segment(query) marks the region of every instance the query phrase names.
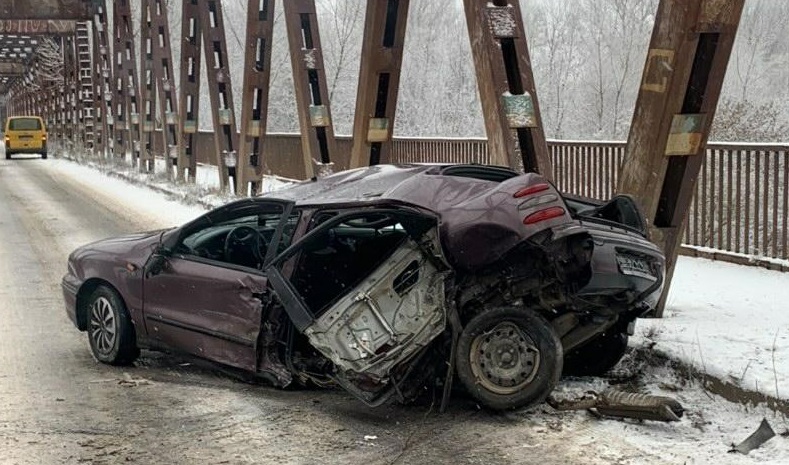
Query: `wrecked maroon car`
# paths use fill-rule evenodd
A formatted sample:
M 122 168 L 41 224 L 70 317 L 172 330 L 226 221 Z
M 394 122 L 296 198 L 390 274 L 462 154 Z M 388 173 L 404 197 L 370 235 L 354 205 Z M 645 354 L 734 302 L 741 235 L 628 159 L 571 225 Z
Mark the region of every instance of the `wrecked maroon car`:
M 86 331 L 94 358 L 109 364 L 129 364 L 138 357 L 140 348 L 183 352 L 249 372 L 281 388 L 293 383 L 341 386 L 371 407 L 393 398 L 408 399 L 427 387 L 442 389 L 444 407 L 455 379 L 482 405 L 497 410 L 541 403 L 564 374 L 602 374 L 622 358 L 636 318 L 654 308 L 663 286 L 664 256 L 646 237 L 644 219 L 629 196 L 617 196 L 607 203 L 563 195 L 541 176 L 485 165 L 379 165 L 306 181 L 266 195 L 232 202 L 178 228 L 105 240 L 79 248 L 70 255 L 63 285 L 67 313 L 78 329 Z

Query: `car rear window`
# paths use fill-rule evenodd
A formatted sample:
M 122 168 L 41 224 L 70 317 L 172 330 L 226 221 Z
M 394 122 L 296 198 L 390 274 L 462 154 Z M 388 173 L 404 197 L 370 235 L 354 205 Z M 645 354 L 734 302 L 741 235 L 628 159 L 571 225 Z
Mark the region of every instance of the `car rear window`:
M 18 130 L 16 131 L 25 130 L 31 131 L 34 130 L 41 130 L 41 121 L 36 118 L 15 118 L 10 120 L 9 125 L 9 130 Z
M 510 169 L 496 166 L 478 165 L 457 165 L 445 168 L 441 171 L 441 175 L 473 178 L 487 181 L 502 182 L 517 176 L 519 174 Z

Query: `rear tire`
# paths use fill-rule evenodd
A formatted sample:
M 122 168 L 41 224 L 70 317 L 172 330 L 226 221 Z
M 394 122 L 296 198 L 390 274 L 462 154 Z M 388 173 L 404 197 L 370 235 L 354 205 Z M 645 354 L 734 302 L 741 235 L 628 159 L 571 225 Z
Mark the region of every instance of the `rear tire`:
M 580 347 L 574 349 L 566 354 L 564 364 L 564 375 L 575 376 L 601 376 L 605 374 L 618 364 L 626 353 L 628 342 L 628 335 L 612 329 L 611 332 L 603 333 Z
M 5 156 L 6 160 L 10 160 L 12 155 L 12 153 L 7 150 L 6 151 Z
M 46 157 L 48 157 L 46 152 L 45 152 L 41 154 L 41 158 L 45 160 L 48 158 Z
M 459 338 L 456 362 L 458 377 L 469 393 L 485 407 L 495 410 L 505 410 L 530 406 L 543 402 L 559 381 L 562 372 L 563 354 L 561 342 L 548 322 L 534 311 L 517 307 L 502 307 L 483 311 L 469 321 Z
M 132 363 L 139 355 L 134 328 L 125 305 L 119 295 L 109 287 L 101 285 L 90 296 L 87 303 L 87 330 L 90 347 L 95 358 L 100 362 L 113 365 L 127 365 Z

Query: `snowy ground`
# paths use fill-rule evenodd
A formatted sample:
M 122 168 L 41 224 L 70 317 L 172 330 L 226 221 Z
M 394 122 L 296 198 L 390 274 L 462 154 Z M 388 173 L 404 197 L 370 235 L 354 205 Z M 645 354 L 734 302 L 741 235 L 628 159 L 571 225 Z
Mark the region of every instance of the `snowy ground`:
M 747 389 L 789 401 L 789 274 L 759 268 L 712 261 L 699 258 L 680 257 L 672 285 L 664 319 L 640 320 L 636 342 L 642 344 L 654 344 L 654 348 L 714 376 Z
M 743 406 L 709 393 L 703 386 L 679 375 L 663 361 L 651 359 L 649 350 L 634 350 L 616 377 L 563 380 L 556 396 L 577 395 L 589 390 L 602 391 L 611 383 L 621 384 L 621 388 L 676 397 L 688 411 L 681 422 L 668 424 L 595 418 L 584 412 L 558 412 L 546 406 L 499 416 L 476 410 L 470 400 L 458 398 L 449 413 L 439 416 L 427 408 L 390 406 L 370 411 L 339 391 L 290 393 L 219 380 L 153 355 L 127 373 L 150 380 L 152 384 L 133 388 L 92 382 L 118 374 L 113 369 L 91 363 L 80 334 L 64 329 L 65 317 L 47 326 L 51 339 L 68 348 L 70 356 L 57 362 L 69 373 L 71 387 L 60 393 L 56 377 L 44 375 L 38 364 L 23 365 L 22 357 L 30 350 L 9 348 L 20 359 L 2 356 L 16 333 L 0 334 L 0 365 L 7 364 L 7 375 L 0 369 L 0 452 L 13 463 L 33 463 L 26 451 L 52 450 L 73 440 L 74 433 L 98 452 L 91 456 L 84 444 L 75 457 L 90 459 L 112 450 L 118 460 L 139 457 L 143 450 L 172 451 L 174 463 L 195 463 L 198 450 L 202 461 L 237 463 L 405 463 L 674 464 L 688 463 L 743 464 L 789 464 L 789 437 L 778 436 L 747 456 L 727 453 L 732 443 L 741 442 L 766 417 L 778 434 L 789 429 L 786 417 L 761 406 Z M 782 302 L 789 302 L 789 274 L 683 257 L 677 269 L 667 319 L 640 321 L 634 341 L 636 347 L 647 345 L 714 375 L 741 377 L 741 384 L 772 395 L 777 379 L 780 397 L 787 398 L 789 374 L 789 316 L 781 311 Z M 8 262 L 9 273 L 0 284 L 1 309 L 16 308 L 17 332 L 25 331 L 30 311 L 22 311 L 26 296 L 36 294 L 33 286 L 20 296 L 16 288 L 33 279 L 23 272 L 20 250 L 27 246 L 25 229 L 56 228 L 39 244 L 41 273 L 60 276 L 64 253 L 96 233 L 59 213 L 54 198 L 45 197 L 27 179 L 52 179 L 107 213 L 107 231 L 128 227 L 152 229 L 180 224 L 206 211 L 183 197 L 195 192 L 176 187 L 176 195 L 167 195 L 64 159 L 4 162 L 0 169 L 0 193 L 8 198 L 15 216 L 2 216 L 0 227 L 12 228 L 18 216 L 24 221 L 7 232 L 17 242 L 0 251 Z M 132 419 L 132 429 L 113 420 L 124 404 L 102 406 L 102 424 L 87 429 L 79 422 L 94 418 L 70 398 L 83 384 L 91 388 L 93 401 L 109 398 L 135 399 L 129 414 L 154 416 Z M 55 411 L 59 418 L 77 418 L 74 432 L 33 413 Z M 35 408 L 12 399 L 20 396 L 49 399 Z M 154 400 L 169 396 L 180 408 L 157 407 Z M 148 435 L 148 424 L 159 424 L 166 440 Z M 134 183 L 164 182 L 131 176 Z M 24 379 L 25 390 L 14 388 L 17 379 Z M 41 352 L 63 351 L 55 346 L 41 348 Z M 211 203 L 230 199 L 217 195 Z M 161 424 L 161 414 L 172 420 Z

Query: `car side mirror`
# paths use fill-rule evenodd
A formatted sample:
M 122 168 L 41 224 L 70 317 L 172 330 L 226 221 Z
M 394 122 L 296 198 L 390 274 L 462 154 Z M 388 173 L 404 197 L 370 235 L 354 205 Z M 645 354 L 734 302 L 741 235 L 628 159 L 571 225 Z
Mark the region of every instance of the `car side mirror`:
M 171 254 L 169 249 L 160 246 L 156 248 L 146 263 L 144 269 L 146 278 L 151 278 L 161 273 L 166 267 L 168 262 L 168 258 Z

